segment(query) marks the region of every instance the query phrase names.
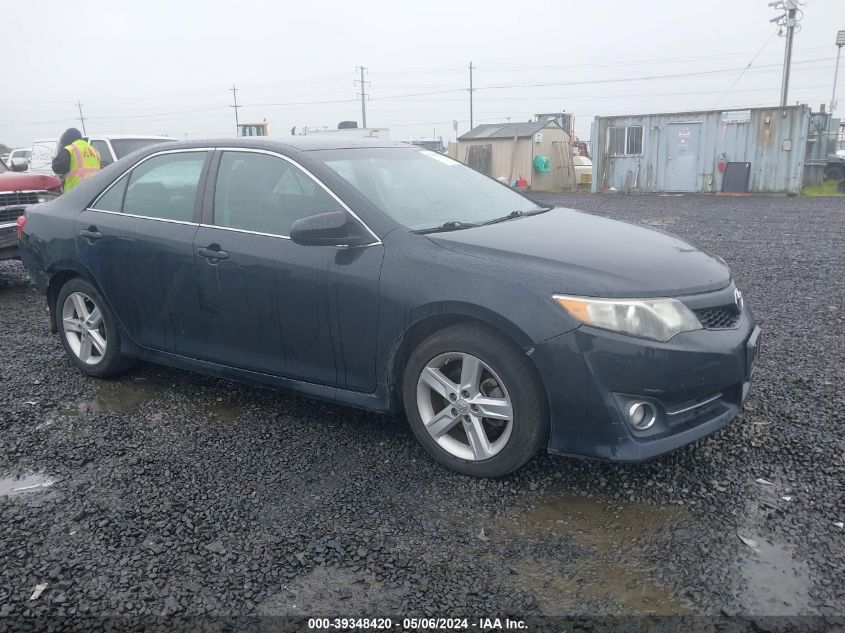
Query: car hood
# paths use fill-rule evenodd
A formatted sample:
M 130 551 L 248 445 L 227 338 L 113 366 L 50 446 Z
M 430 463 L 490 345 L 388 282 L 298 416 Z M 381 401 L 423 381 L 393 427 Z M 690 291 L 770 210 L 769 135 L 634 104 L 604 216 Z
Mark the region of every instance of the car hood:
M 670 234 L 633 224 L 563 208 L 556 208 L 547 212 L 490 225 L 449 232 L 428 234 L 431 240 L 449 250 L 526 269 L 554 278 L 554 287 L 550 291 L 586 296 L 635 297 L 678 296 L 712 291 L 726 287 L 730 282 L 730 271 L 723 261 Z
M 33 191 L 39 191 L 53 189 L 61 186 L 61 181 L 57 177 L 44 174 L 35 174 L 23 172 L 10 172 L 0 172 L 0 192 Z

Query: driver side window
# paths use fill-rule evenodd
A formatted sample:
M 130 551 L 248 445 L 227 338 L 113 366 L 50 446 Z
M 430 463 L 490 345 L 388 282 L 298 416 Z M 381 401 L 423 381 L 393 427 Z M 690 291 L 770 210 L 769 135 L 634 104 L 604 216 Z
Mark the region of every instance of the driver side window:
M 323 188 L 296 166 L 279 157 L 253 152 L 225 151 L 222 156 L 217 178 L 214 201 L 214 225 L 287 237 L 294 222 L 300 219 L 330 211 L 342 210 L 342 206 Z

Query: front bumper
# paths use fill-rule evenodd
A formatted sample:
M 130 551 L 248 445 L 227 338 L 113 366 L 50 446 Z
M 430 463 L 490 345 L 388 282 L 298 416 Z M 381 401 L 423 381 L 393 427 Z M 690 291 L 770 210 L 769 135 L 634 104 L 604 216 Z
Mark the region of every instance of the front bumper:
M 621 461 L 642 461 L 676 449 L 723 428 L 738 414 L 748 394 L 759 347 L 760 331 L 747 308 L 734 329 L 701 330 L 679 334 L 666 343 L 645 340 L 584 326 L 537 345 L 531 356 L 544 382 L 549 399 L 551 418 L 549 452 Z M 633 402 L 648 402 L 657 414 L 653 426 L 640 432 L 628 420 L 627 412 Z
M 0 260 L 19 258 L 18 248 L 17 231 L 17 222 L 2 222 L 0 225 Z

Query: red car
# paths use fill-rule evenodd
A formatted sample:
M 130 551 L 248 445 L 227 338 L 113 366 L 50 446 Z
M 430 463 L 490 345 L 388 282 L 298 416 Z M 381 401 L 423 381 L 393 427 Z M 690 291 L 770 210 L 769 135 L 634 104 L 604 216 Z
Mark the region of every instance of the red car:
M 47 201 L 61 194 L 61 182 L 58 177 L 49 175 L 11 171 L 0 159 L 0 260 L 18 258 L 17 237 L 17 220 L 24 212 L 26 206 Z

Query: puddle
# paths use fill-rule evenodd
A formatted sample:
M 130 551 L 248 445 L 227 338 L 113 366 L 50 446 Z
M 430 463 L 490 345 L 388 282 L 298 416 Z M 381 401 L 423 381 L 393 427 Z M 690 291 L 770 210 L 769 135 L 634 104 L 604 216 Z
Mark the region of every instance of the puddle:
M 231 404 L 221 401 L 215 401 L 210 407 L 210 414 L 216 421 L 223 422 L 234 422 L 244 414 L 247 410 L 245 406 Z
M 540 502 L 534 510 L 501 526 L 508 532 L 530 540 L 569 539 L 578 547 L 576 557 L 563 563 L 547 559 L 523 561 L 515 567 L 516 577 L 508 582 L 516 582 L 519 589 L 531 591 L 536 595 L 541 612 L 547 615 L 570 615 L 573 609 L 582 609 L 584 600 L 613 605 L 610 612 L 663 615 L 690 613 L 690 604 L 672 597 L 669 591 L 654 581 L 645 562 L 636 558 L 640 540 L 650 537 L 658 531 L 681 521 L 685 516 L 677 508 L 626 503 L 610 500 L 594 500 L 581 497 L 557 497 Z
M 805 562 L 797 560 L 792 550 L 785 545 L 769 543 L 762 539 L 754 537 L 758 545 L 740 565 L 740 573 L 746 585 L 740 596 L 743 611 L 753 615 L 794 615 L 802 613 L 814 613 L 815 609 L 810 606 L 809 592 L 812 587 L 809 567 Z
M 0 478 L 0 496 L 13 496 L 47 489 L 53 485 L 56 481 L 43 474 L 36 474 L 38 473 L 23 476 L 19 478 L 11 477 L 6 477 Z
M 72 412 L 82 414 L 103 412 L 130 413 L 136 411 L 145 403 L 158 397 L 167 385 L 161 382 L 144 378 L 137 378 L 112 381 L 95 380 L 95 394 L 93 398 L 79 403 L 77 410 Z
M 743 515 L 746 528 L 739 529 L 736 535 L 752 539 L 756 547 L 751 547 L 740 542 L 739 547 L 741 551 L 738 573 L 744 586 L 738 596 L 744 612 L 757 615 L 791 615 L 817 612 L 810 604 L 809 593 L 813 586 L 809 565 L 798 558 L 795 549 L 759 534 L 759 527 L 768 523 L 771 516 L 788 511 L 789 502 L 782 498 L 792 494 L 791 488 L 784 485 L 776 472 L 763 479 L 767 484 L 761 484 L 759 480 L 751 483 L 755 498 L 747 503 Z
M 278 593 L 265 600 L 258 608 L 263 615 L 285 616 L 331 617 L 359 613 L 382 613 L 399 612 L 401 605 L 400 595 L 386 589 L 371 574 L 328 567 L 317 567 L 311 571 L 295 578 Z
M 654 218 L 649 217 L 641 219 L 641 223 L 650 226 L 661 227 L 671 226 L 677 223 L 677 218 L 670 217 L 666 218 L 662 217 Z

